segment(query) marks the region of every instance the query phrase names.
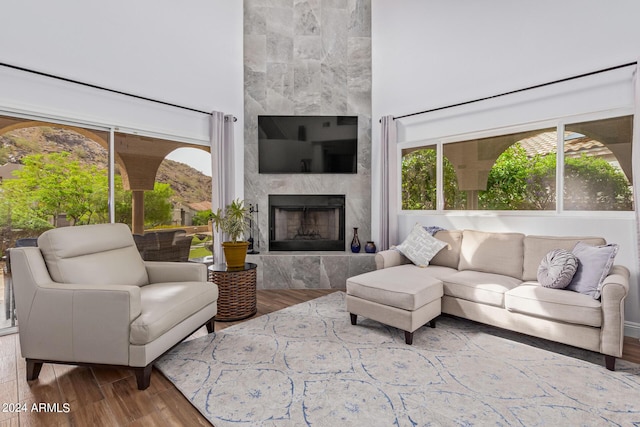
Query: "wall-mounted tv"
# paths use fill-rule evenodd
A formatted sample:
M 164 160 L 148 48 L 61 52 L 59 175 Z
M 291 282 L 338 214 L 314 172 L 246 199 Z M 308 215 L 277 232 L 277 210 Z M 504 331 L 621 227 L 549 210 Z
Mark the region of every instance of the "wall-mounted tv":
M 288 174 L 299 173 L 319 173 L 352 174 L 357 173 L 357 158 L 358 116 L 297 116 L 259 115 L 258 122 L 259 173 L 270 174 L 284 173 Z

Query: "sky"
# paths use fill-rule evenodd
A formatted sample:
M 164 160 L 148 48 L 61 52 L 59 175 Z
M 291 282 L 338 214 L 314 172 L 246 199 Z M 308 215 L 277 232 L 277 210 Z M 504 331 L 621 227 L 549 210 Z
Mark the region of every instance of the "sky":
M 193 148 L 180 148 L 170 153 L 167 157 L 168 159 L 183 163 L 188 165 L 208 176 L 211 177 L 211 159 L 210 154 L 202 150 Z

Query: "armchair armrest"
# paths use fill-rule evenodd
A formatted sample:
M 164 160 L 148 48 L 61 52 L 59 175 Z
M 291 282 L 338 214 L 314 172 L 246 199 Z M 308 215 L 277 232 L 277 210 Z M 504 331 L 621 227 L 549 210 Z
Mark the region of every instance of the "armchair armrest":
M 73 304 L 78 307 L 82 306 L 84 311 L 89 311 L 88 306 L 92 304 L 104 306 L 109 318 L 113 316 L 112 310 L 122 310 L 126 307 L 128 310 L 126 317 L 129 323 L 136 319 L 141 313 L 141 304 L 140 287 L 135 285 L 101 285 L 103 286 L 80 284 L 69 284 L 52 282 L 40 284 L 37 292 L 43 293 L 48 291 L 55 292 L 66 292 L 74 298 Z M 91 314 L 95 317 L 95 312 Z
M 39 286 L 35 295 L 27 326 L 29 331 L 27 335 L 43 353 L 41 357 L 30 356 L 30 358 L 41 358 L 47 360 L 60 360 L 78 362 L 129 365 L 130 328 L 131 322 L 141 314 L 140 288 L 136 286 L 109 286 L 99 287 L 76 284 L 72 285 L 51 282 Z M 56 350 L 56 357 L 51 356 L 51 348 Z M 46 338 L 48 345 L 42 343 Z
M 615 265 L 608 276 L 604 279 L 601 296 L 601 305 L 603 318 L 603 322 L 601 330 L 601 353 L 617 357 L 621 357 L 624 337 L 624 302 L 629 290 L 629 271 L 625 266 Z
M 193 281 L 204 282 L 208 280 L 206 265 L 197 263 L 187 262 L 174 262 L 152 261 L 145 261 L 145 265 L 150 283 L 175 282 Z
M 378 252 L 375 257 L 376 269 L 381 269 L 410 263 L 410 261 L 400 252 L 396 250 L 391 249 Z

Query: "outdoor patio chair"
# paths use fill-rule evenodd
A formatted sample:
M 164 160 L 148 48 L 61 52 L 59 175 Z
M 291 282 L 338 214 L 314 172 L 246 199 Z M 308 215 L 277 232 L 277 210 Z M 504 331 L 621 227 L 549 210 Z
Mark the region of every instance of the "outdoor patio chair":
M 175 261 L 184 262 L 188 261 L 193 236 L 187 236 L 185 230 L 179 229 L 163 230 L 147 232 L 143 235 L 134 234 L 134 239 L 142 258 L 146 261 Z

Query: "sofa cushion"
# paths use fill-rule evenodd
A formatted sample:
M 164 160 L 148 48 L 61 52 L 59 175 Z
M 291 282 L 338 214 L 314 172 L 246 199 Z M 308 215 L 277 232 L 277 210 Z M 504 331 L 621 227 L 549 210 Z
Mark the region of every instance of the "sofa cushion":
M 510 311 L 568 323 L 598 327 L 602 327 L 602 314 L 601 303 L 587 295 L 567 290 L 546 288 L 537 283 L 531 282 L 526 282 L 505 294 L 505 307 Z
M 38 237 L 38 245 L 42 253 L 52 279 L 60 283 L 98 285 L 134 285 L 140 286 L 148 284 L 148 277 L 144 263 L 138 251 L 130 230 L 127 225 L 119 223 L 56 228 L 45 232 Z
M 509 276 L 514 278 L 521 279 L 523 266 L 523 244 L 524 234 L 518 233 L 501 233 L 485 232 L 473 230 L 464 230 L 463 235 L 458 270 L 471 270 L 488 273 L 492 273 Z
M 460 251 L 462 243 L 462 236 L 463 234 L 461 230 L 446 230 L 442 231 L 439 231 L 434 234 L 434 237 L 448 244 L 434 256 L 430 261 L 430 265 L 437 265 L 457 269 L 459 264 L 460 256 Z
M 399 245 L 395 247 L 416 265 L 420 267 L 426 267 L 431 259 L 441 250 L 446 246 L 446 243 L 433 237 L 430 233 L 423 228 L 420 224 L 416 223 L 407 238 Z
M 578 259 L 569 251 L 561 249 L 554 249 L 547 254 L 543 259 L 538 269 L 537 278 L 539 283 L 545 287 L 559 289 L 563 289 L 568 286 L 574 276 L 578 266 Z
M 567 287 L 567 289 L 589 295 L 595 299 L 599 299 L 601 294 L 602 284 L 609 273 L 613 264 L 618 248 L 618 244 L 613 244 L 598 246 L 589 245 L 583 242 L 578 242 L 572 251 L 579 261 L 577 270 L 572 280 Z
M 141 287 L 140 295 L 141 303 L 141 315 L 132 322 L 130 332 L 130 343 L 134 345 L 143 345 L 151 342 L 165 333 L 181 322 L 218 299 L 218 289 L 215 285 L 204 282 L 166 282 L 153 284 Z
M 432 277 L 427 273 L 427 269 L 417 268 L 413 265 L 407 264 L 374 271 L 348 278 L 346 284 L 347 294 L 370 301 L 406 310 L 413 311 L 443 296 L 442 281 Z
M 453 268 L 441 266 L 434 265 L 430 265 L 424 269 L 429 276 L 443 281 L 454 274 L 458 273 L 458 270 Z
M 550 236 L 540 236 L 532 235 L 524 237 L 524 263 L 523 267 L 522 280 L 527 281 L 536 281 L 538 268 L 544 256 L 554 249 L 562 249 L 571 251 L 578 242 L 581 241 L 593 245 L 602 245 L 606 243 L 604 239 L 597 237 L 572 237 Z
M 445 295 L 479 303 L 491 305 L 500 307 L 504 307 L 504 293 L 518 286 L 521 282 L 520 280 L 509 276 L 466 270 L 452 275 L 443 280 L 444 290 Z

